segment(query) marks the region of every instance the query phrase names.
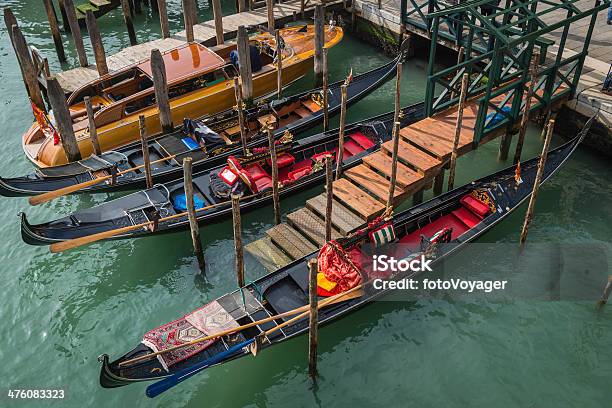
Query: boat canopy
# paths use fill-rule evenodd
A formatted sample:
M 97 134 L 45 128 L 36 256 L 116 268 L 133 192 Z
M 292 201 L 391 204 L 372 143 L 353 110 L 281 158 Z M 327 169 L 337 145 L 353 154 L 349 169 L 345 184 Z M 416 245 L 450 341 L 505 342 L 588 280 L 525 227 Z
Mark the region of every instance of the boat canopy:
M 162 54 L 165 65 L 167 80 L 169 84 L 188 78 L 196 77 L 216 69 L 223 67 L 225 63 L 224 59 L 209 49 L 197 43 L 189 43 L 177 48 L 173 49 Z M 148 77 L 152 79 L 152 72 L 150 59 L 138 65 L 138 68 L 145 73 Z

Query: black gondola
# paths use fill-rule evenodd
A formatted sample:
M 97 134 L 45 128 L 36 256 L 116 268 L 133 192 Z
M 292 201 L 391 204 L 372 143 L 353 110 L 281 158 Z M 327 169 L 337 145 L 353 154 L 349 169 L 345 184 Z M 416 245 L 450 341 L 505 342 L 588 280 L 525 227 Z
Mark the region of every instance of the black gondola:
M 164 218 L 185 212 L 183 180 L 179 179 L 172 182 L 157 184 L 150 189 L 142 190 L 88 209 L 81 210 L 56 220 L 36 225 L 30 224 L 23 212 L 21 215 L 21 228 L 23 241 L 33 245 L 44 245 L 82 237 L 152 221 L 154 217 Z M 195 173 L 193 177 L 194 195 L 197 209 L 214 205 L 214 208 L 197 211 L 199 223 L 216 221 L 231 214 L 230 192 L 242 191 L 241 211 L 246 211 L 266 205 L 272 200 L 271 191 L 270 165 L 266 160 L 269 155 L 266 148 L 258 148 L 253 152 L 263 151 L 250 157 L 230 156 L 224 165 Z M 338 144 L 338 130 L 333 130 L 294 141 L 277 144 L 279 180 L 283 185 L 280 190 L 281 197 L 289 195 L 321 182 L 325 175 L 321 159 L 326 151 L 335 155 Z M 347 169 L 361 163 L 364 156 L 378 150 L 383 142 L 390 140 L 392 131 L 393 111 L 368 120 L 349 125 L 345 129 L 346 140 L 343 153 L 343 168 Z M 116 235 L 113 239 L 132 238 L 189 228 L 188 217 L 182 216 L 168 221 L 158 223 L 154 231 L 147 227 Z M 401 116 L 402 127 L 423 118 L 424 113 L 423 104 L 419 103 L 402 109 Z M 223 174 L 229 169 L 236 170 L 239 166 L 241 170 L 227 173 L 229 177 L 240 176 L 233 185 L 232 180 L 223 180 Z
M 216 115 L 195 120 L 186 120 L 181 129 L 170 134 L 154 138 L 148 144 L 151 162 L 175 155 L 172 159 L 160 161 L 152 166 L 153 181 L 163 183 L 182 177 L 182 159 L 189 156 L 193 158 L 194 171 L 201 171 L 221 164 L 231 155 L 240 153 L 240 137 L 236 110 L 229 110 Z M 142 165 L 143 157 L 140 143 L 133 143 L 114 151 L 105 152 L 99 156 L 93 155 L 84 160 L 60 166 L 38 169 L 30 175 L 12 178 L 0 178 L 0 196 L 24 196 L 44 193 L 86 182 Z M 295 135 L 319 123 L 323 117 L 321 87 L 278 100 L 264 101 L 252 108 L 245 110 L 245 116 L 248 127 L 249 148 L 266 145 L 264 124 L 269 123 L 275 127 L 275 137 L 281 137 L 286 130 Z M 402 48 L 399 55 L 393 60 L 379 67 L 354 77 L 347 87 L 347 104 L 353 104 L 377 88 L 395 74 L 397 64 L 405 58 L 406 50 Z M 146 188 L 145 172 L 141 169 L 117 176 L 112 184 L 109 180 L 81 189 L 76 192 L 102 192 Z M 340 87 L 345 81 L 330 84 L 328 94 L 329 115 L 339 112 L 341 102 Z
M 147 395 L 153 397 L 202 370 L 248 354 L 257 339 L 261 340 L 261 333 L 269 332 L 258 345 L 259 350 L 304 333 L 308 330 L 308 318 L 298 319 L 271 334 L 272 329 L 289 321 L 289 317 L 276 318 L 266 323 L 231 333 L 197 346 L 191 345 L 161 356 L 142 357 L 163 349 L 155 336 L 171 329 L 186 335 L 185 339 L 178 335 L 173 346 L 220 332 L 201 324 L 219 317 L 226 320 L 224 327 L 237 327 L 302 307 L 308 303 L 308 260 L 318 255 L 313 253 L 257 280 L 253 283 L 221 297 L 202 308 L 146 334 L 139 345 L 111 363 L 105 353 L 98 358 L 102 364 L 100 382 L 103 387 L 110 388 L 141 381 L 159 381 L 147 387 Z M 379 276 L 366 266 L 367 254 L 379 254 L 391 251 L 398 260 L 422 255 L 430 257 L 434 265 L 482 235 L 505 218 L 532 194 L 539 157 L 522 163 L 520 177 L 513 166 L 453 190 L 396 215 L 390 220 L 378 220 L 362 231 L 327 245 L 319 254 L 319 273 L 322 269 L 323 251 L 331 246 L 345 266 L 351 263 L 358 273 L 360 279 L 352 281 L 353 289 L 342 288 L 340 294 L 362 287 L 364 291 L 359 297 L 333 304 L 319 310 L 319 323 L 325 324 L 350 312 L 385 294 L 386 290 L 375 290 L 370 283 Z M 541 182 L 550 178 L 570 156 L 585 135 L 584 131 L 576 138 L 549 152 Z M 390 225 L 394 228 L 387 242 L 375 242 L 371 234 Z M 416 271 L 387 277 L 394 280 L 416 277 Z M 146 359 L 126 364 L 128 360 L 141 357 Z

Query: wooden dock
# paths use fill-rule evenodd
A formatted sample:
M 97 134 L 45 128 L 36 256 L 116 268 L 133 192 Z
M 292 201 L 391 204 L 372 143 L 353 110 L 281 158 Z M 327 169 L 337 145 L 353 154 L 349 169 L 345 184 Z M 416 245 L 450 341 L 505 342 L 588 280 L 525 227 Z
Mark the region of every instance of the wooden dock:
M 397 180 L 394 197 L 394 206 L 398 206 L 412 196 L 417 200 L 421 192 L 432 187 L 435 177 L 443 177 L 452 152 L 458 108 L 453 107 L 401 129 L 398 154 Z M 364 157 L 363 163 L 343 173 L 343 177 L 333 182 L 332 238 L 343 236 L 363 227 L 384 212 L 391 178 L 392 156 L 392 141 L 387 141 L 380 150 Z M 287 215 L 287 221 L 268 230 L 265 237 L 249 244 L 244 248 L 269 270 L 275 270 L 320 248 L 325 242 L 325 214 L 326 192 L 306 201 L 306 206 Z M 463 155 L 474 149 L 473 139 L 479 105 L 473 100 L 467 102 L 464 111 L 457 155 Z M 489 134 L 479 144 L 483 144 L 501 135 L 506 129 L 500 129 Z
M 113 55 L 107 56 L 107 64 L 110 72 L 117 71 L 149 58 L 152 50 L 157 48 L 162 52 L 178 47 L 186 42 L 186 32 L 182 30 L 167 38 L 162 38 L 128 47 Z M 235 37 L 239 26 L 248 26 L 267 25 L 267 10 L 265 7 L 249 11 L 223 16 L 223 30 L 225 39 L 230 39 Z M 94 64 L 87 67 L 80 67 L 57 73 L 56 77 L 65 93 L 70 93 L 87 83 L 98 78 L 98 73 Z M 285 2 L 274 5 L 274 17 L 277 26 L 281 25 L 293 20 L 294 16 L 300 17 L 300 10 L 301 4 L 300 0 L 290 0 Z M 210 20 L 194 25 L 194 37 L 197 42 L 213 47 L 216 43 L 215 20 Z M 320 2 L 308 2 L 305 6 L 305 15 L 312 15 L 315 6 Z M 329 0 L 325 2 L 326 7 L 343 4 L 341 0 Z

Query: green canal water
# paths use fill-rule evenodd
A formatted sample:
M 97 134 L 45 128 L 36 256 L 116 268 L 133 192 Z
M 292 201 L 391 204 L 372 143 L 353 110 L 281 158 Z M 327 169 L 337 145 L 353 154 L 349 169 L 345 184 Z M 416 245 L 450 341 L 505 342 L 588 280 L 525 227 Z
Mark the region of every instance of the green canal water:
M 1 200 L 0 284 L 0 406 L 135 407 L 155 406 L 166 407 L 320 406 L 569 407 L 608 407 L 612 370 L 612 308 L 596 313 L 593 308 L 608 275 L 606 263 L 582 271 L 580 278 L 561 276 L 560 289 L 546 280 L 548 269 L 540 263 L 521 274 L 510 272 L 513 260 L 477 251 L 455 258 L 446 269 L 446 277 L 467 278 L 494 270 L 508 272 L 511 282 L 529 292 L 533 285 L 540 285 L 537 296 L 521 296 L 521 289 L 500 300 L 477 296 L 454 297 L 436 293 L 410 301 L 378 302 L 320 331 L 319 386 L 313 389 L 307 375 L 307 338 L 293 340 L 260 354 L 257 358 L 249 357 L 203 373 L 152 401 L 145 397 L 143 384 L 108 391 L 99 387 L 97 356 L 105 351 L 113 357 L 135 346 L 144 332 L 192 310 L 235 287 L 231 223 L 225 222 L 201 228 L 207 263 L 207 282 L 197 275 L 188 234 L 182 233 L 133 241 L 103 243 L 53 256 L 47 249 L 27 246 L 20 240 L 17 213 L 25 210 L 32 221 L 41 222 L 112 198 L 101 194 L 92 196 L 68 197 L 33 209 L 23 198 Z M 528 244 L 554 242 L 608 245 L 611 221 L 612 171 L 607 161 L 582 147 L 541 191 Z M 5 28 L 0 28 L 0 175 L 15 176 L 32 171 L 20 148 L 20 137 L 33 120 Z M 331 80 L 339 80 L 353 67 L 358 74 L 389 60 L 378 50 L 349 36 L 330 52 Z M 52 71 L 59 70 L 40 0 L 3 0 L 2 5 L 12 7 L 30 43 L 49 56 Z M 497 140 L 459 159 L 458 185 L 507 166 L 496 159 Z M 424 96 L 426 55 L 419 55 L 405 64 L 402 88 L 402 104 L 419 102 Z M 350 121 L 391 110 L 393 85 L 391 81 L 350 109 Z M 515 247 L 526 205 L 478 241 Z M 107 53 L 116 52 L 129 43 L 120 14 L 116 11 L 100 20 Z M 263 236 L 272 221 L 271 208 L 263 208 L 243 216 L 244 239 L 249 242 Z M 15 401 L 8 398 L 9 389 L 64 389 L 63 401 Z M 137 36 L 141 41 L 159 36 L 157 16 L 136 16 Z M 280 203 L 285 215 L 322 190 L 316 187 Z M 537 155 L 542 145 L 535 126 L 529 132 L 523 157 Z M 180 29 L 180 1 L 169 0 L 169 12 L 173 30 Z M 247 259 L 247 277 L 252 280 L 264 273 L 254 260 Z M 211 18 L 208 3 L 200 1 L 200 20 Z M 293 91 L 310 87 L 311 77 L 294 85 Z M 582 294 L 577 299 L 557 295 L 576 289 Z M 77 61 L 70 42 L 64 38 L 73 65 Z

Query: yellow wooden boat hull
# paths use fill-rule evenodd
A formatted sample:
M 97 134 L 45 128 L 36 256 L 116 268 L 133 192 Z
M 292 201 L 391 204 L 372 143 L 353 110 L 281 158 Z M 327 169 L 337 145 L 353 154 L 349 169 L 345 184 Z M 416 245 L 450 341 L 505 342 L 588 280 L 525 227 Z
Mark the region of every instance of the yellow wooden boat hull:
M 172 119 L 175 126 L 181 125 L 184 118 L 194 118 L 219 113 L 236 105 L 232 80 L 227 80 L 217 84 L 193 91 L 170 101 Z M 150 136 L 161 132 L 158 107 L 155 105 L 114 122 L 98 127 L 97 132 L 102 151 L 112 150 L 139 140 L 139 115 L 144 115 L 148 134 Z M 313 68 L 314 43 L 312 26 L 308 26 L 308 32 L 298 34 L 299 27 L 290 27 L 283 35 L 284 41 L 294 49 L 294 56 L 283 58 L 282 76 L 283 84 L 287 85 L 306 75 Z M 23 147 L 27 157 L 38 167 L 48 167 L 66 164 L 68 161 L 61 144 L 54 145 L 52 136 L 43 136 L 39 125 L 35 122 L 23 137 Z M 277 83 L 277 67 L 273 65 L 253 74 L 253 97 L 257 98 L 268 95 L 276 91 Z M 87 127 L 82 125 L 80 129 L 74 128 L 82 158 L 89 156 L 94 152 Z M 325 26 L 326 47 L 332 47 L 341 41 L 343 33 L 341 28 Z M 80 102 L 70 107 L 71 111 L 85 109 Z M 92 98 L 92 104 L 105 102 Z M 271 36 L 265 32 L 260 37 Z

